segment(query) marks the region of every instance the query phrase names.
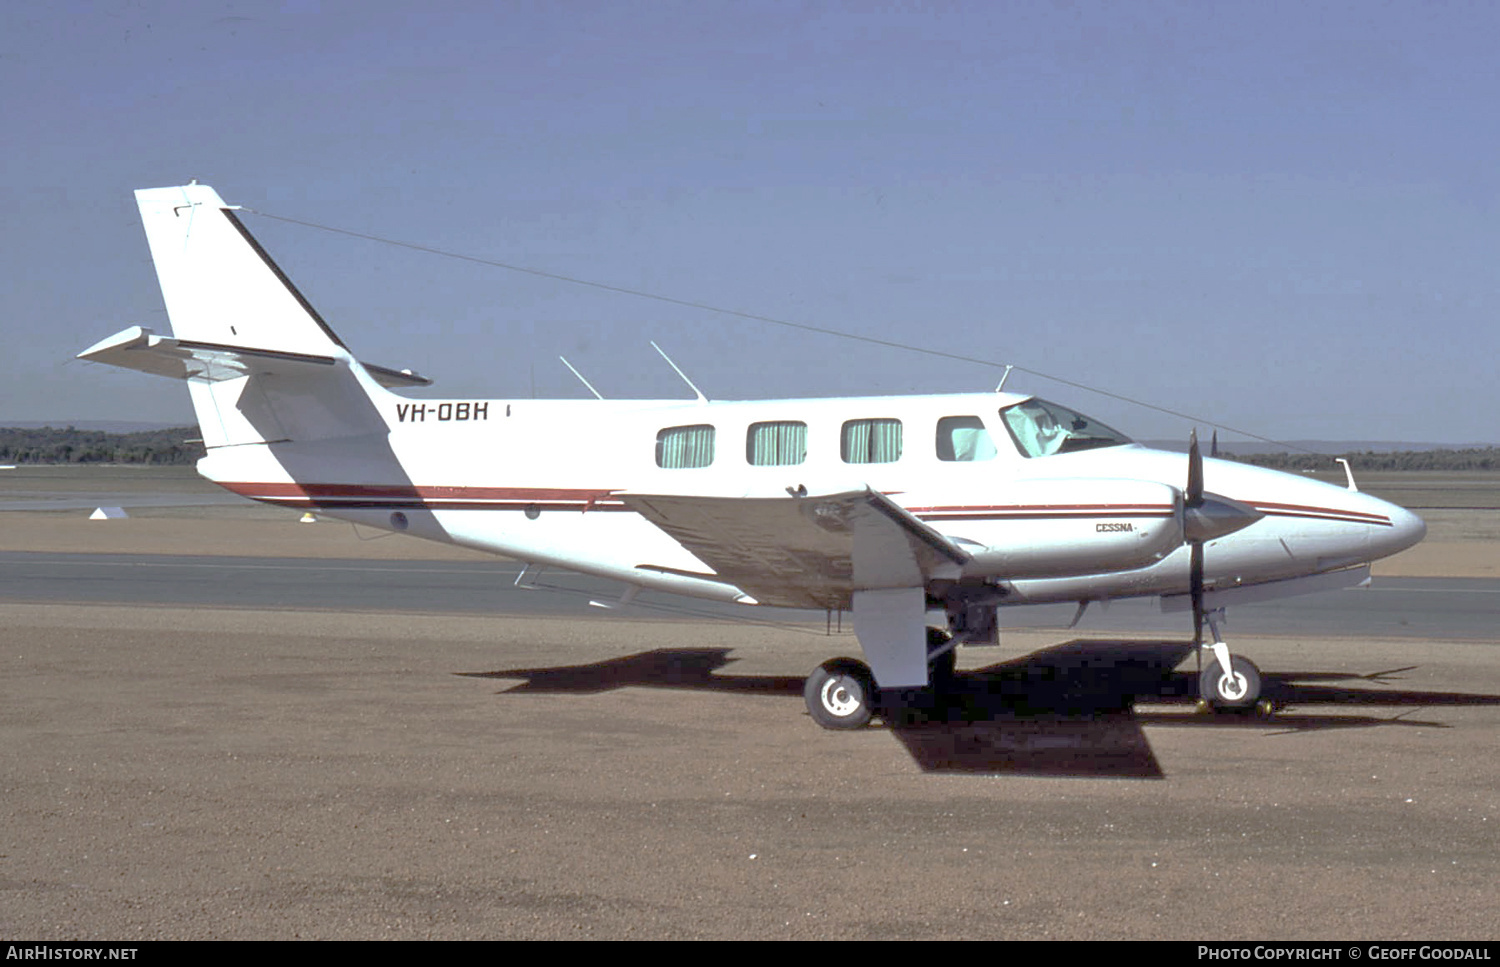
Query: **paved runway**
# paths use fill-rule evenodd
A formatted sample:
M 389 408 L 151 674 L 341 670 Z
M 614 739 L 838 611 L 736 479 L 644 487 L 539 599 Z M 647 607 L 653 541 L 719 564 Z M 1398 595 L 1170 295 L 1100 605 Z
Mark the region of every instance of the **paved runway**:
M 349 610 L 384 610 L 470 614 L 548 614 L 571 617 L 590 613 L 590 600 L 611 601 L 621 596 L 622 584 L 563 572 L 547 573 L 539 581 L 559 590 L 523 590 L 513 586 L 521 566 L 505 560 L 438 561 L 321 560 L 301 558 L 0 552 L 0 600 L 65 601 Z M 1381 578 L 1368 588 L 1310 595 L 1232 609 L 1228 629 L 1231 634 L 1430 637 L 1494 641 L 1500 638 L 1500 581 L 1489 579 L 1431 578 Z M 642 616 L 714 617 L 755 622 L 823 621 L 823 614 L 726 605 L 647 593 L 620 614 Z M 1153 598 L 1092 607 L 1076 627 L 1079 632 L 1183 634 L 1191 619 L 1180 613 L 1162 615 Z M 1001 612 L 1004 628 L 1066 628 L 1076 612 L 1073 605 L 1015 607 Z
M 144 508 L 215 507 L 239 507 L 250 505 L 249 501 L 237 495 L 225 493 L 187 497 L 182 495 L 126 495 L 110 491 L 99 491 L 54 495 L 36 494 L 17 496 L 12 495 L 0 500 L 0 512 L 17 512 L 85 510 L 101 507 L 116 507 L 127 506 L 132 510 Z
M 0 839 L 0 934 L 24 938 L 245 937 L 1212 938 L 1493 939 L 1500 866 L 1500 671 L 1494 582 L 1386 580 L 1378 590 L 1318 596 L 1230 614 L 1237 645 L 1259 662 L 1284 710 L 1273 718 L 1195 715 L 1178 618 L 1117 606 L 1066 631 L 1071 609 L 1016 609 L 1001 649 L 968 653 L 955 695 L 893 713 L 893 722 L 848 735 L 817 730 L 802 711 L 801 676 L 821 659 L 856 647 L 824 636 L 822 620 L 754 625 L 587 607 L 586 598 L 612 589 L 573 577 L 582 596 L 514 592 L 510 564 L 10 553 L 0 555 Z

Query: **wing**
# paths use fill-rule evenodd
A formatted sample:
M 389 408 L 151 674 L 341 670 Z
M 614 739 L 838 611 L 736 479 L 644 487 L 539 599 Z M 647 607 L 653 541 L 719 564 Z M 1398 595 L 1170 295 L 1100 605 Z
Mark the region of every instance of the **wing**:
M 931 578 L 956 577 L 971 556 L 885 496 L 867 488 L 823 495 L 764 498 L 621 493 L 617 496 L 713 568 L 719 579 L 734 584 L 762 604 L 806 608 L 849 608 L 854 591 L 923 587 Z

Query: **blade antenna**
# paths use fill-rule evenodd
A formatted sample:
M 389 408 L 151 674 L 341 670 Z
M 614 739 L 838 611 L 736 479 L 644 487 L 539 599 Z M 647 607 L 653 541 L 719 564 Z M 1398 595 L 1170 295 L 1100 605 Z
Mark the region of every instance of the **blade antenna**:
M 650 345 L 657 351 L 668 364 L 689 387 L 695 394 L 699 402 L 708 402 L 708 398 L 699 389 L 660 347 L 654 341 L 650 341 Z
M 603 400 L 606 398 L 564 357 L 560 355 L 558 357 L 565 367 L 599 400 Z

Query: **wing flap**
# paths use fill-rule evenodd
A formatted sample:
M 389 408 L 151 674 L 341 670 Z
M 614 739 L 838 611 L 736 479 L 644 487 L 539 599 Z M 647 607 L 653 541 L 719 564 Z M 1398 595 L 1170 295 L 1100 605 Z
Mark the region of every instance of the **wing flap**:
M 848 608 L 855 590 L 923 587 L 931 577 L 956 576 L 970 556 L 888 498 L 867 488 L 817 496 L 794 496 L 773 498 L 621 493 L 618 498 L 662 529 L 715 571 L 719 578 L 737 586 L 763 604 L 809 608 Z

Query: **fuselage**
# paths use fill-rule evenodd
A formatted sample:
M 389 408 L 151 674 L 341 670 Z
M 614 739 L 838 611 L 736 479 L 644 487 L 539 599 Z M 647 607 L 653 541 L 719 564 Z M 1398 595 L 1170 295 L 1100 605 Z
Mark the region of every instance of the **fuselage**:
M 1188 472 L 1186 455 L 1143 447 L 1069 409 L 1009 393 L 730 402 L 474 400 L 412 400 L 375 388 L 370 395 L 387 432 L 353 437 L 217 448 L 199 464 L 205 476 L 244 496 L 511 557 L 679 593 L 730 600 L 744 597 L 670 536 L 622 503 L 620 493 L 683 494 L 756 498 L 870 488 L 886 495 L 970 554 L 964 578 L 990 580 L 1019 603 L 1185 593 L 1189 552 L 1180 539 L 1181 492 Z M 1263 516 L 1247 527 L 1207 542 L 1205 580 L 1209 588 L 1256 584 L 1336 570 L 1391 555 L 1420 541 L 1426 528 L 1416 515 L 1369 495 L 1290 474 L 1207 458 L 1203 472 L 1206 491 L 1245 504 Z

